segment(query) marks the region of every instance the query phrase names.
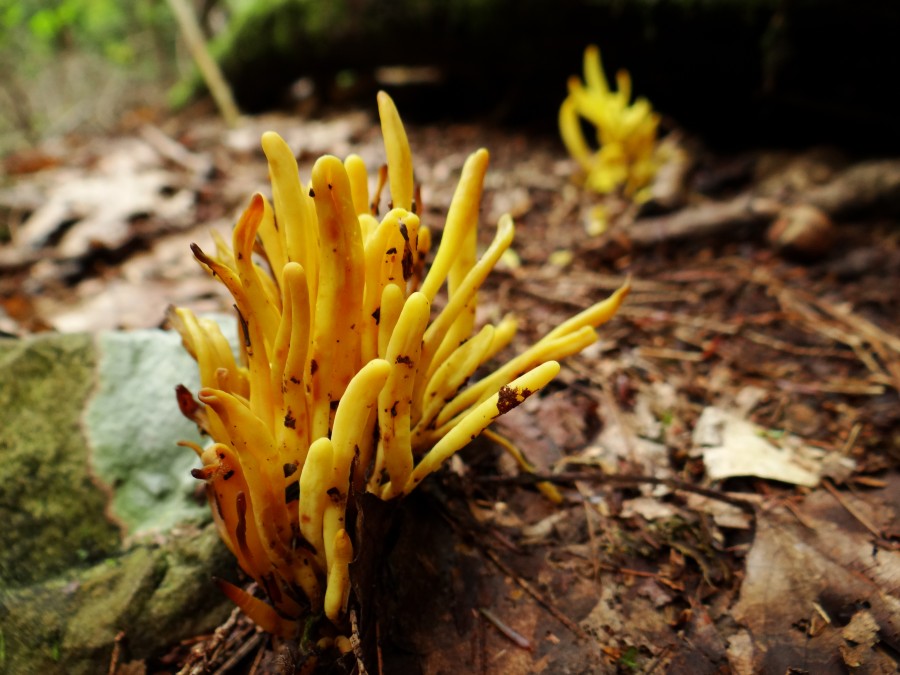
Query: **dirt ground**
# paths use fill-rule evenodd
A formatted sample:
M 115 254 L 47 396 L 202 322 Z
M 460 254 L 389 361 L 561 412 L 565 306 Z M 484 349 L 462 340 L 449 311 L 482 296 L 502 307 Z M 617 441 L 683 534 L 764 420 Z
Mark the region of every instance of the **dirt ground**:
M 518 226 L 514 251 L 491 276 L 479 300 L 483 319 L 514 312 L 521 326 L 511 349 L 518 349 L 631 278 L 632 294 L 595 346 L 566 362 L 556 382 L 495 425 L 564 496 L 563 504 L 552 503 L 497 445 L 481 440 L 455 458 L 443 475 L 389 514 L 367 514 L 387 532 L 378 561 L 377 592 L 362 600 L 363 641 L 377 642 L 377 665 L 385 673 L 786 673 L 894 673 L 900 660 L 900 477 L 900 236 L 897 162 L 846 157 L 836 150 L 749 151 L 739 156 L 719 157 L 682 137 L 654 200 L 640 208 L 580 190 L 559 140 L 488 127 L 451 125 L 408 128 L 427 226 L 438 236 L 465 156 L 481 146 L 492 152 L 479 233 L 486 244 L 501 213 L 511 212 Z M 259 134 L 275 128 L 297 152 L 303 181 L 318 155 L 359 153 L 371 168 L 383 162 L 379 131 L 367 113 L 349 112 L 309 121 L 283 115 L 252 118 L 231 132 L 212 116 L 196 112 L 173 119 L 131 116 L 116 137 L 62 139 L 5 159 L 0 208 L 9 231 L 0 252 L 0 330 L 16 336 L 44 330 L 83 331 L 161 326 L 168 303 L 206 311 L 230 311 L 226 295 L 191 259 L 190 242 L 211 248 L 210 227 L 225 235 L 254 190 L 268 191 Z M 148 663 L 114 662 L 110 672 L 304 672 L 293 647 L 261 634 L 237 615 L 214 636 L 201 636 Z M 349 658 L 330 666 L 336 672 L 351 672 L 358 664 Z M 767 237 L 768 225 L 779 218 L 781 231 Z

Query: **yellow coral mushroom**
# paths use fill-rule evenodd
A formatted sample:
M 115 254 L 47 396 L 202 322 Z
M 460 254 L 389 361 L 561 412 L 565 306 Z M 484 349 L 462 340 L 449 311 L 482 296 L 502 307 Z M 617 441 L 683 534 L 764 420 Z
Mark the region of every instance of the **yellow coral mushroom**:
M 659 118 L 645 98 L 639 98 L 631 103 L 631 79 L 627 71 L 621 70 L 616 75 L 617 91 L 611 90 L 603 72 L 599 49 L 592 44 L 584 52 L 584 84 L 575 75 L 568 80 L 569 94 L 560 108 L 559 123 L 562 138 L 569 152 L 586 173 L 586 186 L 600 193 L 609 193 L 621 188 L 626 196 L 641 199 L 641 189 L 647 187 L 659 167 L 655 156 Z M 598 148 L 594 151 L 585 138 L 580 117 L 596 127 Z
M 231 246 L 220 240 L 214 256 L 192 246 L 199 263 L 229 288 L 240 324 L 241 356 L 234 357 L 218 325 L 185 309 L 170 309 L 169 319 L 198 363 L 202 385 L 197 402 L 182 386 L 178 398 L 182 411 L 214 439 L 208 449 L 192 446 L 204 465 L 193 474 L 205 482 L 217 528 L 241 566 L 267 594 L 270 605 L 223 581 L 224 592 L 264 629 L 282 636 L 296 635 L 305 618 L 324 614 L 336 627 L 344 626 L 349 597 L 354 523 L 347 523 L 348 498 L 355 492 L 368 491 L 385 500 L 402 497 L 502 415 L 549 382 L 559 370 L 557 359 L 579 352 L 596 340 L 595 328 L 613 315 L 628 292 L 627 286 L 554 329 L 534 346 L 466 388 L 469 378 L 512 340 L 516 323 L 510 319 L 475 330 L 476 293 L 513 239 L 514 226 L 510 216 L 501 217 L 494 241 L 479 258 L 476 251 L 478 210 L 489 154 L 479 149 L 466 162 L 444 226 L 441 246 L 426 274 L 424 261 L 431 240 L 417 213 L 410 147 L 396 108 L 387 94 L 379 93 L 378 102 L 386 150 L 392 209 L 378 222 L 369 206 L 368 175 L 360 157 L 322 157 L 314 164 L 309 186 L 301 185 L 293 153 L 276 133 L 266 133 L 261 140 L 269 165 L 274 205 L 257 193 L 234 229 Z M 448 297 L 440 311 L 432 312 L 435 297 L 446 284 Z

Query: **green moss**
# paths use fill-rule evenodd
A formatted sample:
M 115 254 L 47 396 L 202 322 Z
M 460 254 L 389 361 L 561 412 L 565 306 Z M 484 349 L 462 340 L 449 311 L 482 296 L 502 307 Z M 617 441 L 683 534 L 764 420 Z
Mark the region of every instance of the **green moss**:
M 213 525 L 202 531 L 185 531 L 162 546 L 139 546 L 118 557 L 37 585 L 5 594 L 0 600 L 0 635 L 4 636 L 3 672 L 77 675 L 106 672 L 116 636 L 122 630 L 125 634 L 129 658 L 146 658 L 187 637 L 208 632 L 225 619 L 232 608 L 211 582 L 212 575 L 227 576 L 233 565 L 231 555 L 218 539 Z
M 108 496 L 95 485 L 89 472 L 88 449 L 79 424 L 79 418 L 93 384 L 95 353 L 90 336 L 52 335 L 24 341 L 0 340 L 0 451 L 4 464 L 0 477 L 0 520 L 4 525 L 4 542 L 0 550 L 0 589 L 35 583 L 71 567 L 102 559 L 117 549 L 120 543 L 118 528 L 104 516 Z

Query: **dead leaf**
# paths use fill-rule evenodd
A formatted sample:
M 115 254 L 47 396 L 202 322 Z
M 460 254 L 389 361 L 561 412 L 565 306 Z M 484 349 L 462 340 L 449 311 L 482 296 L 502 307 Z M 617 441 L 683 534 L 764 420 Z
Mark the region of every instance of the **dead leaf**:
M 749 630 L 754 644 L 753 671 L 779 673 L 795 668 L 818 674 L 845 673 L 846 631 L 868 640 L 864 623 L 849 629 L 854 616 L 865 610 L 881 629 L 877 637 L 895 652 L 900 645 L 900 552 L 880 549 L 870 533 L 828 491 L 817 491 L 796 508 L 797 516 L 781 507 L 759 513 L 756 537 L 747 559 L 745 577 L 738 602 L 733 609 L 733 617 Z M 884 528 L 896 518 L 895 506 L 900 496 L 900 476 L 891 476 L 885 489 L 862 493 L 854 499 L 854 510 L 866 511 L 878 527 Z M 883 659 L 870 647 L 853 653 L 851 658 L 863 661 L 867 655 L 881 663 Z M 822 625 L 823 613 L 829 622 Z
M 765 431 L 735 413 L 711 405 L 703 411 L 695 426 L 693 437 L 695 449 L 693 454 L 702 456 L 708 480 L 715 481 L 737 476 L 751 476 L 811 487 L 818 485 L 826 452 L 803 444 L 796 437 L 782 436 L 780 448 L 765 438 Z

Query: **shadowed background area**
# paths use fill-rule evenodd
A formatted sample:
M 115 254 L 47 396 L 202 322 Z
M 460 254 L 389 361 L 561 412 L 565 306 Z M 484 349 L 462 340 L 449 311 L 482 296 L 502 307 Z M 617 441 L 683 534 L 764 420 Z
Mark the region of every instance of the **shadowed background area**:
M 387 4 L 371 0 L 275 0 L 194 0 L 194 10 L 243 112 L 258 112 L 299 102 L 370 104 L 375 88 L 388 88 L 409 120 L 424 122 L 467 117 L 522 124 L 555 134 L 556 112 L 566 93 L 566 78 L 580 72 L 584 46 L 598 44 L 609 76 L 622 67 L 631 71 L 635 90 L 680 126 L 701 133 L 713 145 L 744 148 L 760 144 L 798 147 L 827 141 L 853 150 L 887 152 L 900 146 L 894 123 L 892 74 L 900 68 L 900 54 L 893 43 L 900 23 L 900 4 L 873 0 L 562 0 L 521 3 L 510 0 L 398 0 Z M 142 0 L 126 4 L 72 0 L 55 4 L 30 0 L 0 3 L 0 150 L 51 133 L 121 124 L 116 112 L 155 100 L 167 89 L 177 106 L 193 101 L 204 87 L 179 39 L 177 26 L 166 4 Z
M 282 103 L 290 85 L 300 77 L 311 77 L 322 93 L 359 92 L 368 102 L 371 88 L 392 84 L 392 74 L 377 70 L 382 66 L 429 67 L 409 74 L 424 81 L 395 93 L 406 114 L 424 120 L 490 114 L 500 120 L 533 124 L 552 130 L 568 76 L 581 72 L 581 53 L 588 43 L 599 44 L 609 76 L 621 67 L 630 69 L 636 91 L 688 129 L 701 129 L 708 140 L 733 145 L 764 143 L 796 145 L 826 140 L 849 146 L 880 149 L 897 144 L 888 78 L 900 63 L 892 38 L 900 24 L 900 5 L 879 2 L 751 0 L 710 2 L 685 0 L 567 0 L 523 3 L 510 0 L 447 0 L 437 3 L 404 0 L 387 4 L 364 0 L 328 3 L 299 0 L 285 0 L 265 9 L 250 9 L 219 38 L 216 50 L 243 109 L 258 110 Z

